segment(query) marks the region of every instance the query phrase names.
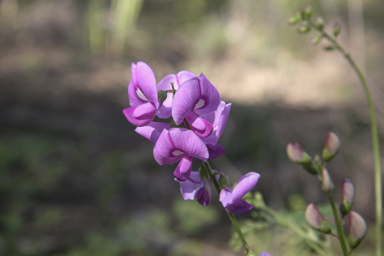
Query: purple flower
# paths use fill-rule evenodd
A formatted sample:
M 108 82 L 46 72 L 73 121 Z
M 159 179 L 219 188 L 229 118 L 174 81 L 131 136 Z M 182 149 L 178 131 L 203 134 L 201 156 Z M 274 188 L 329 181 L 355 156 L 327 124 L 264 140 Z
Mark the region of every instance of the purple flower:
M 227 211 L 233 214 L 241 214 L 250 210 L 254 207 L 242 199 L 243 196 L 253 189 L 253 188 L 257 183 L 260 177 L 259 173 L 251 172 L 245 175 L 239 179 L 239 182 L 232 191 L 228 186 L 223 188 L 220 193 L 220 200 Z
M 187 180 L 183 181 L 181 181 L 177 179 L 175 179 L 180 185 L 180 190 L 182 195 L 185 200 L 194 200 L 196 196 L 197 197 L 197 201 L 202 205 L 204 206 L 208 206 L 210 204 L 211 200 L 211 189 L 210 184 L 206 181 L 202 180 L 199 175 L 199 172 L 191 172 L 191 173 Z
M 273 256 L 268 253 L 264 251 L 263 250 L 260 254 L 260 256 Z
M 188 71 L 182 71 L 177 74 L 178 75 L 172 74 L 170 74 L 164 77 L 159 83 L 157 87 L 158 92 L 159 91 L 167 91 L 172 90 L 172 86 L 171 83 L 173 83 L 173 87 L 177 91 L 181 84 L 190 79 L 197 77 L 196 75 Z M 173 98 L 173 93 L 167 93 L 167 97 L 160 108 L 158 109 L 157 116 L 161 118 L 169 118 L 171 115 L 172 106 Z
M 131 80 L 128 87 L 128 94 L 131 107 L 123 110 L 124 114 L 130 123 L 137 126 L 144 126 L 152 122 L 159 107 L 159 103 L 155 76 L 152 70 L 146 63 L 142 62 L 138 62 L 137 65 L 132 62 L 131 75 Z
M 169 130 L 171 127 L 172 126 L 168 123 L 154 122 L 152 122 L 146 126 L 138 127 L 134 130 L 139 134 L 146 138 L 154 143 L 156 143 L 162 131 L 165 129 Z
M 212 112 L 205 116 L 205 120 L 212 124 L 213 130 L 211 134 L 207 137 L 202 139 L 207 146 L 209 153 L 209 159 L 215 158 L 221 155 L 225 152 L 225 149 L 220 145 L 217 142 L 219 139 L 225 128 L 227 121 L 231 108 L 231 103 L 227 104 L 222 100 L 216 111 Z
M 172 164 L 176 162 L 180 161 L 174 173 L 175 178 L 183 181 L 187 180 L 190 175 L 192 168 L 192 163 L 193 157 L 199 158 L 201 160 L 205 162 L 209 156 L 208 150 L 204 143 L 201 140 L 193 131 L 182 128 L 172 128 L 168 130 L 164 129 L 161 133 L 156 143 L 153 151 L 155 159 L 160 165 L 167 164 Z
M 216 111 L 221 101 L 220 96 L 217 90 L 202 73 L 200 76 L 186 81 L 178 89 L 174 96 L 172 108 L 172 115 L 173 119 L 177 125 L 181 124 L 184 120 L 185 117 L 192 129 L 198 136 L 203 137 L 210 135 L 213 129 L 212 125 L 202 117 L 212 112 Z

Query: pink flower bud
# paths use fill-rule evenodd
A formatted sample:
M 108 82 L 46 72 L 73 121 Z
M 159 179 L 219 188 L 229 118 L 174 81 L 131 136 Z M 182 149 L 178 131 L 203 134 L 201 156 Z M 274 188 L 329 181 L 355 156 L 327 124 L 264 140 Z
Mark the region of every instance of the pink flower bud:
M 340 33 L 341 29 L 341 24 L 339 22 L 335 22 L 333 25 L 333 33 L 336 38 Z
M 342 201 L 340 205 L 340 210 L 343 216 L 347 215 L 350 211 L 353 203 L 354 197 L 354 187 L 352 183 L 349 179 L 345 178 L 343 179 L 342 188 Z
M 326 234 L 331 232 L 331 230 L 329 226 L 320 212 L 316 206 L 312 203 L 313 204 L 309 204 L 306 210 L 305 214 L 305 218 L 309 226 L 321 232 Z
M 340 145 L 340 141 L 337 135 L 331 132 L 329 133 L 328 133 L 326 138 L 322 156 L 324 160 L 324 161 L 329 162 L 338 152 Z
M 323 168 L 322 173 L 322 189 L 325 193 L 329 193 L 333 191 L 334 187 L 334 183 L 333 183 L 331 178 L 326 168 Z
M 303 150 L 300 146 L 299 144 L 295 143 L 296 144 L 290 143 L 287 146 L 287 154 L 290 160 L 295 163 L 300 164 L 307 164 L 311 162 L 311 157 L 305 152 Z
M 357 213 L 353 211 L 351 211 L 349 220 L 350 230 L 349 243 L 352 249 L 354 249 L 360 244 L 364 237 L 366 233 L 367 229 L 367 225 L 364 219 Z

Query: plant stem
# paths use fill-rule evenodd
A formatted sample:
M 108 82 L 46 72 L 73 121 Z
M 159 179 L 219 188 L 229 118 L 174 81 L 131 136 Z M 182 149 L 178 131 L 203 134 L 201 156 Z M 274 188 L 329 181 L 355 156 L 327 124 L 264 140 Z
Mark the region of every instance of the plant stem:
M 265 205 L 262 209 L 273 217 L 280 225 L 285 227 L 291 230 L 302 239 L 315 251 L 319 254 L 324 256 L 328 256 L 331 255 L 319 246 L 324 246 L 317 243 L 320 243 L 309 238 L 308 234 L 301 229 L 294 225 L 286 218 L 284 218 L 280 216 L 272 209 Z
M 375 110 L 371 94 L 365 78 L 363 74 L 352 58 L 350 54 L 346 52 L 343 48 L 334 38 L 329 35 L 322 29 L 318 27 L 309 20 L 309 24 L 315 29 L 320 32 L 322 36 L 328 40 L 346 59 L 349 63 L 357 75 L 360 81 L 365 93 L 369 108 L 371 127 L 372 139 L 374 155 L 375 173 L 374 175 L 375 179 L 375 194 L 376 216 L 376 225 L 375 229 L 376 245 L 376 256 L 382 256 L 382 235 L 381 231 L 382 227 L 382 186 L 381 188 L 382 180 L 380 154 L 379 140 L 376 119 Z
M 344 235 L 339 217 L 339 214 L 334 200 L 332 194 L 329 193 L 328 196 L 329 199 L 331 204 L 334 217 L 337 229 L 338 237 L 343 253 L 344 256 L 348 256 L 348 253 L 345 241 Z
M 250 252 L 250 246 L 248 245 L 246 240 L 240 228 L 234 215 L 228 212 L 227 213 L 239 237 L 247 254 Z M 212 169 L 209 164 L 208 161 L 207 162 L 203 162 L 203 166 L 208 173 L 219 195 L 221 190 L 220 187 L 220 186 L 214 174 L 213 173 Z

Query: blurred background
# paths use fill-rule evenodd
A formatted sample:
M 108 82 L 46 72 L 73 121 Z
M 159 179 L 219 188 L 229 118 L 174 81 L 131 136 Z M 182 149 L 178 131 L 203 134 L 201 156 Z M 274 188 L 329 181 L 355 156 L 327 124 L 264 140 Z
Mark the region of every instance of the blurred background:
M 340 54 L 323 50 L 325 42 L 315 47 L 308 42 L 315 34 L 299 35 L 296 27 L 287 24 L 303 5 L 311 4 L 315 14 L 323 15 L 329 31 L 336 20 L 343 25 L 339 40 L 352 55 L 367 75 L 376 105 L 381 142 L 384 134 L 383 43 L 384 2 L 377 0 L 324 0 L 320 1 L 306 0 L 289 1 L 281 0 L 69 0 L 0 0 L 0 206 L 0 255 L 55 255 L 59 256 L 118 255 L 240 255 L 228 245 L 233 229 L 214 192 L 211 207 L 203 207 L 193 201 L 183 201 L 177 183 L 172 180 L 175 165 L 158 166 L 152 155 L 153 144 L 135 133 L 134 128 L 124 117 L 121 110 L 129 106 L 127 88 L 130 78 L 131 62 L 143 61 L 153 68 L 158 82 L 167 74 L 185 70 L 204 75 L 217 87 L 223 100 L 233 103 L 230 117 L 220 143 L 227 149 L 226 154 L 211 162 L 214 168 L 227 174 L 233 183 L 246 172 L 255 171 L 262 175 L 255 189 L 262 193 L 267 203 L 276 210 L 298 213 L 302 222 L 306 205 L 310 203 L 322 204 L 328 202 L 316 179 L 288 160 L 285 151 L 288 142 L 298 142 L 311 155 L 320 154 L 326 134 L 331 130 L 340 136 L 342 145 L 339 155 L 330 164 L 328 169 L 336 186 L 335 199 L 340 202 L 341 179 L 348 177 L 355 186 L 356 193 L 354 209 L 364 217 L 369 225 L 374 224 L 373 160 L 368 110 L 364 95 L 356 77 Z M 275 255 L 297 255 L 299 249 L 305 255 L 310 253 L 289 231 L 276 227 L 248 235 L 249 242 L 256 252 L 265 250 Z M 373 231 L 369 230 L 359 255 L 372 255 Z M 250 213 L 238 217 L 240 221 L 254 216 Z

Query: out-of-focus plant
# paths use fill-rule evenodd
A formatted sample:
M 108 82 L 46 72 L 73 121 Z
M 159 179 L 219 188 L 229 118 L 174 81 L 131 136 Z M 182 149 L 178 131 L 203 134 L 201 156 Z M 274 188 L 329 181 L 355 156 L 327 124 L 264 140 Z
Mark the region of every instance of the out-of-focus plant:
M 340 23 L 336 22 L 333 25 L 331 34 L 325 31 L 326 23 L 322 17 L 317 17 L 314 22 L 312 19 L 312 9 L 309 5 L 301 9 L 301 10 L 298 14 L 290 19 L 290 24 L 299 24 L 298 32 L 303 33 L 307 33 L 313 29 L 317 34 L 310 42 L 317 46 L 322 40 L 326 40 L 329 43 L 323 48 L 328 51 L 332 51 L 335 50 L 340 52 L 348 62 L 353 70 L 357 75 L 364 90 L 369 108 L 371 127 L 373 151 L 374 153 L 374 167 L 375 165 L 374 173 L 376 216 L 376 230 L 375 234 L 376 238 L 376 255 L 381 256 L 382 252 L 382 235 L 381 231 L 382 227 L 382 178 L 380 158 L 380 153 L 378 132 L 374 105 L 371 94 L 365 76 L 352 57 L 351 54 L 346 51 L 337 40 L 337 38 L 341 31 L 341 27 Z M 330 148 L 324 149 L 323 156 L 324 161 L 327 162 L 333 157 L 330 151 L 335 145 L 329 145 Z

